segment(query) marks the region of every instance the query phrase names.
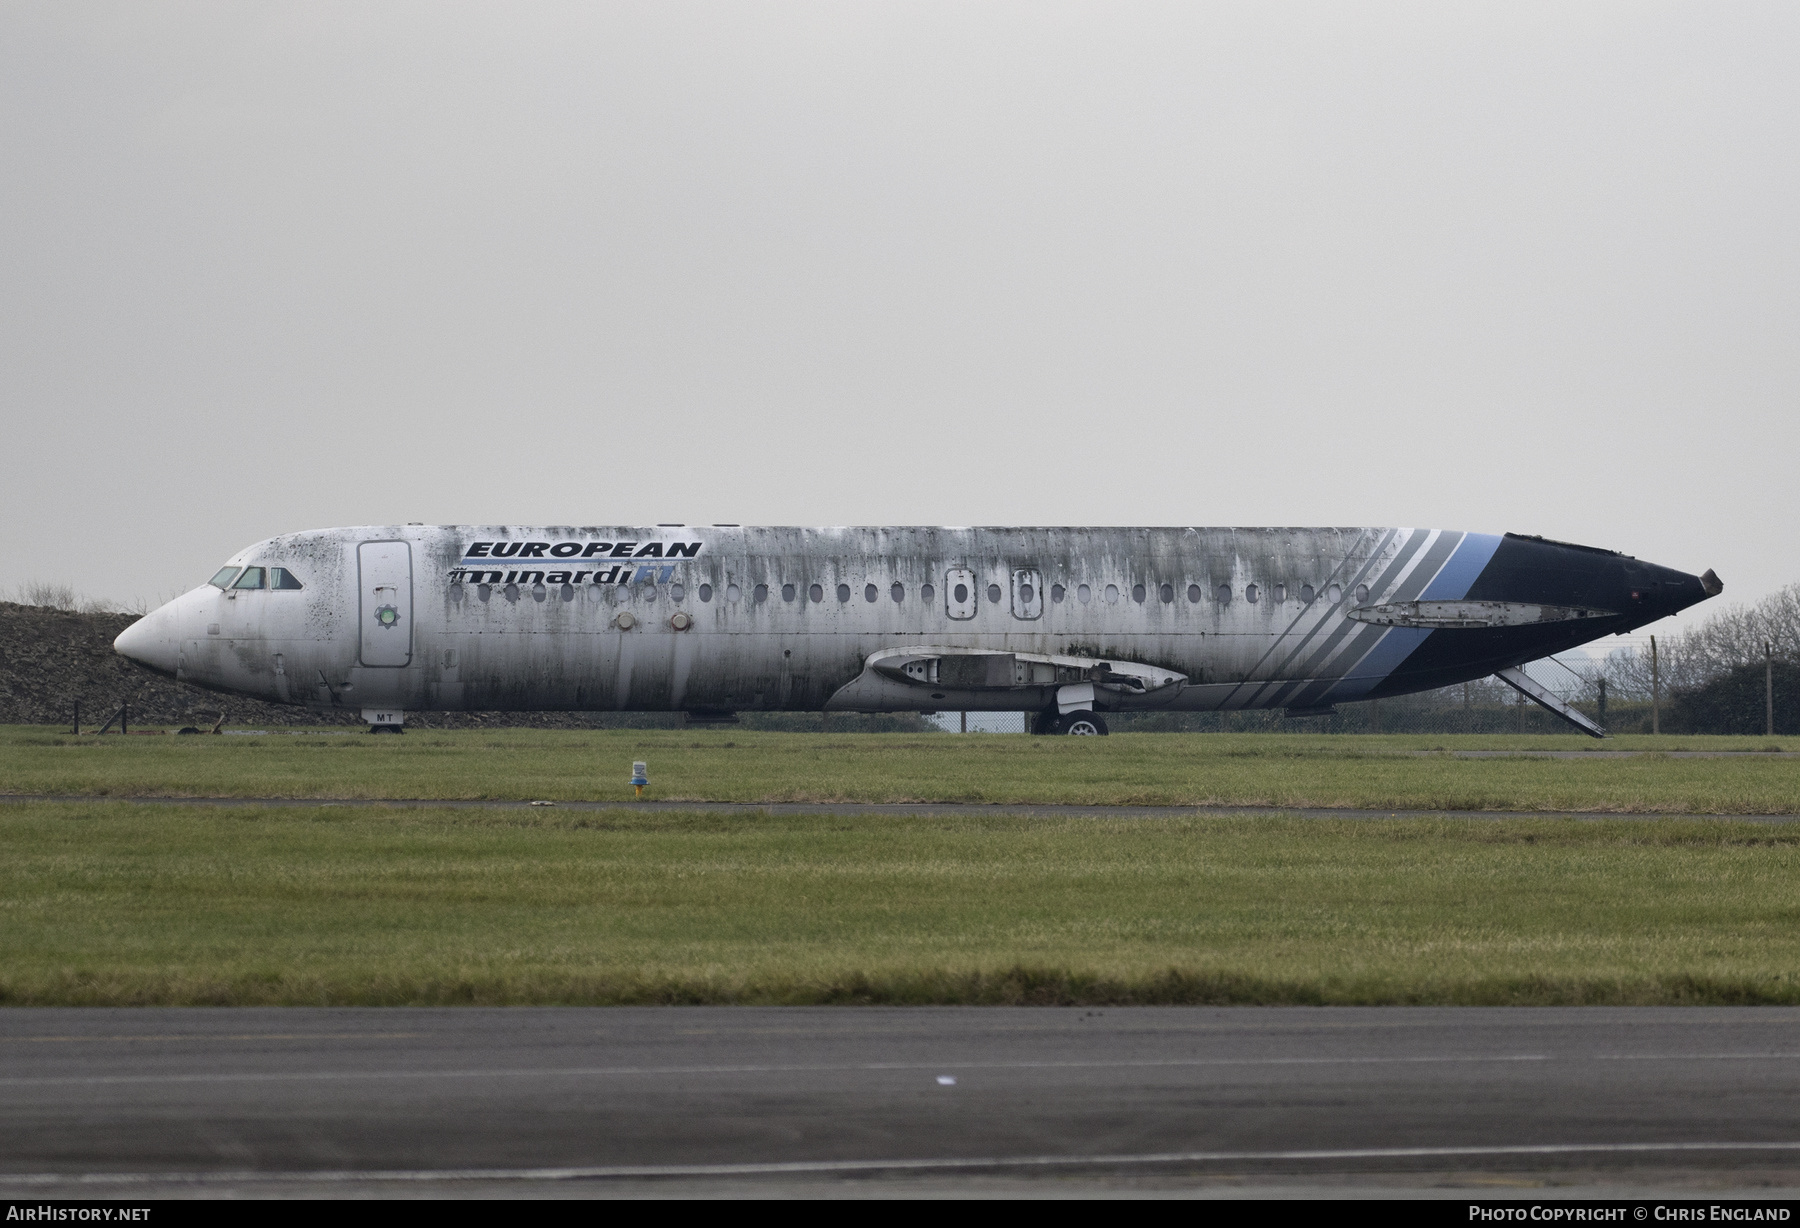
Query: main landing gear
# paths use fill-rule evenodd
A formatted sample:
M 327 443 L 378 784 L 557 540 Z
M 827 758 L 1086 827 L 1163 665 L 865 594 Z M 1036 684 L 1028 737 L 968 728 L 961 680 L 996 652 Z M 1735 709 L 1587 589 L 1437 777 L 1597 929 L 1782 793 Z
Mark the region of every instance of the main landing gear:
M 1037 715 L 1033 725 L 1033 733 L 1038 734 L 1055 734 L 1077 736 L 1107 736 L 1109 731 L 1102 717 L 1095 712 L 1083 710 L 1060 714 L 1053 710 Z

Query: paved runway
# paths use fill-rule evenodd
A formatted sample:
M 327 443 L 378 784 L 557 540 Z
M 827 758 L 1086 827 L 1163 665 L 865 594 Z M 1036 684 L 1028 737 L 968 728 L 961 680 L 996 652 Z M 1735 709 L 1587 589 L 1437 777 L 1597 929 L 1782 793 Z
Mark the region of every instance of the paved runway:
M 562 1009 L 17 1009 L 0 1011 L 0 1192 L 15 1196 L 286 1192 L 606 1195 L 624 1193 L 1121 1193 L 1417 1187 L 1508 1188 L 1544 1179 L 1593 1186 L 1800 1184 L 1800 1009 L 722 1008 Z
M 1409 810 L 1258 806 L 1117 806 L 1010 803 L 970 804 L 946 803 L 750 803 L 644 800 L 587 801 L 583 800 L 538 801 L 482 799 L 250 798 L 0 794 L 0 804 L 45 802 L 280 807 L 388 807 L 470 809 L 510 809 L 556 807 L 580 812 L 630 810 L 742 814 L 823 814 L 853 816 L 918 816 L 1015 814 L 1051 818 L 1148 818 L 1263 816 L 1362 819 L 1401 818 L 1647 820 L 1675 818 L 1773 823 L 1800 821 L 1800 814 L 1720 814 L 1665 812 L 1595 812 L 1464 810 Z

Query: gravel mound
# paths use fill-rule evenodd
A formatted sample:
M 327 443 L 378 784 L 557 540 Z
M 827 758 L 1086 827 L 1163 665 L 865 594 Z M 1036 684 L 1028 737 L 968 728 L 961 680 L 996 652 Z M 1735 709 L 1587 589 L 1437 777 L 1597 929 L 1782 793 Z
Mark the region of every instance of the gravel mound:
M 0 724 L 70 724 L 78 700 L 84 728 L 97 727 L 126 703 L 130 725 L 198 725 L 209 729 L 222 713 L 228 726 L 309 726 L 359 723 L 358 713 L 333 714 L 217 694 L 155 674 L 114 652 L 112 641 L 138 617 L 130 614 L 72 612 L 0 601 Z

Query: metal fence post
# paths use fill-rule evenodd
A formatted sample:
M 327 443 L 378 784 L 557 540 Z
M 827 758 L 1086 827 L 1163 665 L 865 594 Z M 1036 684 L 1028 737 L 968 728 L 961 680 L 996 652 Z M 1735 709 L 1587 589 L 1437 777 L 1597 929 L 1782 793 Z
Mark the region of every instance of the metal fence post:
M 1652 673 L 1652 734 L 1660 734 L 1660 680 L 1656 638 L 1653 634 L 1650 638 Z
M 1773 738 L 1775 732 L 1773 704 L 1772 671 L 1772 649 L 1770 641 L 1765 641 L 1765 713 L 1766 735 Z

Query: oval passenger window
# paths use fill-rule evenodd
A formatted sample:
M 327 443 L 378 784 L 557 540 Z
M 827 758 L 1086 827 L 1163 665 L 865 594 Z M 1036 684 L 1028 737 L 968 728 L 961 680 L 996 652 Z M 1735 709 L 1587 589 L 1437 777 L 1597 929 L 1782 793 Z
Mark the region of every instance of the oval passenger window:
M 1340 601 L 1342 597 L 1342 590 L 1340 586 L 1336 584 L 1330 584 L 1326 590 L 1326 597 L 1329 602 L 1334 604 Z
M 514 602 L 518 601 L 520 593 L 519 587 L 515 584 L 507 584 L 503 590 L 503 594 L 506 600 L 510 602 Z
M 848 584 L 840 583 L 837 587 L 837 600 L 841 603 L 847 603 L 851 598 L 851 590 Z
M 572 585 L 565 583 L 560 588 L 559 596 L 562 601 L 567 602 L 573 601 L 576 595 L 576 590 Z
M 903 583 L 896 582 L 891 586 L 890 593 L 892 600 L 896 603 L 900 603 L 904 601 L 905 592 Z
M 1190 603 L 1199 603 L 1203 595 L 1201 588 L 1196 584 L 1190 584 L 1187 589 L 1187 598 Z
M 1215 595 L 1216 600 L 1221 604 L 1229 604 L 1231 597 L 1231 588 L 1227 585 L 1219 585 L 1216 590 Z
M 1284 602 L 1286 599 L 1286 588 L 1285 584 L 1276 584 L 1273 590 L 1273 600 L 1277 602 Z
M 477 586 L 477 595 L 479 600 L 484 603 L 489 602 L 491 598 L 493 586 L 488 584 L 482 584 Z
M 1370 595 L 1370 591 L 1367 585 L 1358 585 L 1355 591 L 1356 600 L 1359 604 L 1367 602 Z
M 810 586 L 808 591 L 809 599 L 813 602 L 817 603 L 823 600 L 824 592 L 821 585 L 815 583 Z
M 1002 595 L 1000 587 L 996 584 L 990 584 L 987 591 L 988 595 L 988 601 L 993 604 L 999 604 Z
M 878 599 L 878 589 L 875 584 L 871 583 L 866 585 L 864 593 L 865 601 L 869 603 L 875 603 Z
M 1020 596 L 1022 604 L 1029 605 L 1034 601 L 1036 594 L 1033 586 L 1029 583 L 1025 583 L 1020 585 Z
M 756 603 L 766 603 L 768 595 L 768 586 L 765 584 L 757 584 L 752 591 L 753 601 Z
M 958 583 L 953 590 L 953 600 L 959 604 L 966 602 L 969 596 L 969 591 L 967 585 L 962 583 Z
M 742 595 L 742 591 L 739 585 L 735 583 L 731 583 L 727 585 L 726 594 L 726 599 L 734 603 L 739 601 Z
M 1060 584 L 1054 584 L 1050 590 L 1052 602 L 1059 604 L 1064 601 L 1066 594 L 1066 589 Z
M 1315 599 L 1315 592 L 1312 586 L 1308 584 L 1301 587 L 1300 594 L 1300 599 L 1302 603 L 1309 604 Z
M 1166 584 L 1160 585 L 1159 594 L 1160 601 L 1166 604 L 1172 603 L 1174 599 L 1174 591 L 1172 585 Z
M 789 583 L 783 585 L 781 591 L 784 602 L 791 602 L 795 599 L 796 593 L 796 588 L 794 584 Z
M 928 583 L 921 586 L 920 591 L 921 600 L 927 603 L 933 602 L 935 595 L 935 588 Z
M 1119 590 L 1116 585 L 1110 584 L 1105 587 L 1105 599 L 1110 604 L 1116 604 L 1119 599 Z
M 1135 603 L 1143 603 L 1146 599 L 1147 594 L 1145 586 L 1141 584 L 1136 584 L 1132 590 L 1132 597 Z
M 671 584 L 670 591 L 670 596 L 672 600 L 679 602 L 685 598 L 685 586 L 679 583 Z
M 697 594 L 702 603 L 709 603 L 713 594 L 712 585 L 704 583 L 698 587 Z
M 1248 602 L 1253 604 L 1257 602 L 1259 597 L 1259 588 L 1256 584 L 1251 584 L 1246 587 L 1245 596 Z
M 1077 596 L 1079 601 L 1084 604 L 1091 602 L 1091 591 L 1090 586 L 1084 583 L 1078 586 L 1077 591 Z

